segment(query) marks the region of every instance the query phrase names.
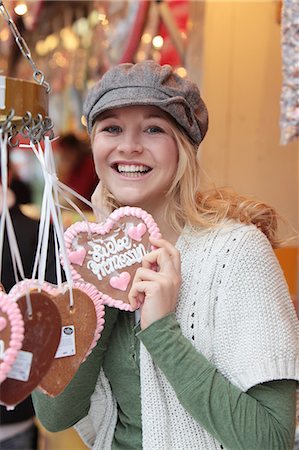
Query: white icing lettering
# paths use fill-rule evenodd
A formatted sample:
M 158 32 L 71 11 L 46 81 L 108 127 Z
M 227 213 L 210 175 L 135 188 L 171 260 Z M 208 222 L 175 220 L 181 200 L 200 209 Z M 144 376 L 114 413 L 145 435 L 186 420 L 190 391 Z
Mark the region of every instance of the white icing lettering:
M 115 270 L 119 270 L 117 269 L 121 268 L 119 261 L 118 255 L 113 255 L 110 259 L 112 265 L 114 266 Z
M 91 247 L 87 254 L 92 258 L 87 263 L 87 268 L 91 270 L 97 277 L 100 280 L 110 274 L 126 267 L 129 267 L 137 263 L 141 263 L 142 259 L 147 253 L 143 244 L 141 243 L 137 245 L 132 243 L 132 240 L 127 236 L 117 238 L 115 235 L 104 240 L 90 241 L 87 244 Z

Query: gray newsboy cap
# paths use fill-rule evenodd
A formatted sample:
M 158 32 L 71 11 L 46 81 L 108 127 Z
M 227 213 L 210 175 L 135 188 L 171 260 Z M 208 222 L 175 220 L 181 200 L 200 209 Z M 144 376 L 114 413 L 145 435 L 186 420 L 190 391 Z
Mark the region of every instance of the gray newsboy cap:
M 198 146 L 206 134 L 208 127 L 208 114 L 207 109 L 200 95 L 199 89 L 195 83 L 186 78 L 181 77 L 175 73 L 170 65 L 160 65 L 150 59 L 136 64 L 126 63 L 115 66 L 106 72 L 102 78 L 92 87 L 87 96 L 84 105 L 84 114 L 86 118 L 88 130 L 91 134 L 92 127 L 97 116 L 107 110 L 125 106 L 140 105 L 151 105 L 156 106 L 170 114 L 186 133 L 194 145 Z

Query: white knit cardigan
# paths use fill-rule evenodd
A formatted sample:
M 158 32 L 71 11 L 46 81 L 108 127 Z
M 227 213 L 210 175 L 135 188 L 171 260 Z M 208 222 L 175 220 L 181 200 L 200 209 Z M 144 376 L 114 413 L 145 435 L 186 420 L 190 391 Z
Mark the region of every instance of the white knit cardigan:
M 267 239 L 255 226 L 227 222 L 220 227 L 203 231 L 196 229 L 185 228 L 176 245 L 181 254 L 182 270 L 182 283 L 176 313 L 182 332 L 192 343 L 229 381 L 244 391 L 257 384 L 271 380 L 286 379 L 299 379 L 299 323 L 288 293 L 288 289 L 279 264 Z M 141 343 L 140 358 L 143 450 L 219 450 L 220 445 L 180 404 L 171 386 L 162 372 L 153 362 L 145 347 Z M 102 370 L 91 401 L 90 413 L 74 426 L 87 445 L 95 450 L 110 450 L 117 418 L 117 408 L 107 379 Z

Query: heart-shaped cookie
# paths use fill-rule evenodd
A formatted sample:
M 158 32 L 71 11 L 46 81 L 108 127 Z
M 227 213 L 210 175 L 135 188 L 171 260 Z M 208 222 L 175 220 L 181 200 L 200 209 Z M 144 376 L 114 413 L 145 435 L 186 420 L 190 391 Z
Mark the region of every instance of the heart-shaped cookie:
M 83 280 L 94 285 L 103 294 L 102 298 L 105 304 L 124 310 L 133 311 L 128 301 L 128 296 L 136 270 L 141 266 L 142 258 L 153 249 L 149 241 L 149 236 L 157 238 L 161 237 L 159 229 L 152 216 L 140 208 L 126 206 L 115 210 L 107 219 L 105 223 L 78 222 L 70 226 L 65 232 L 64 237 L 74 280 Z
M 24 325 L 23 318 L 17 303 L 4 292 L 0 292 L 0 384 L 5 380 L 18 355 L 19 350 L 21 349 L 24 338 Z
M 118 276 L 114 276 L 110 278 L 110 285 L 114 288 L 122 291 L 126 291 L 129 284 L 131 280 L 131 275 L 127 272 L 120 272 L 122 273 Z
M 13 407 L 22 401 L 33 391 L 50 368 L 59 344 L 61 329 L 61 320 L 59 312 L 55 304 L 47 293 L 42 290 L 38 291 L 29 289 L 30 280 L 26 280 L 15 285 L 8 295 L 12 300 L 16 301 L 19 307 L 23 318 L 25 329 L 22 347 L 19 351 L 17 359 L 4 382 L 1 384 L 0 403 L 9 407 Z M 32 315 L 29 314 L 28 303 L 31 307 Z
M 73 295 L 73 305 L 71 309 L 70 304 L 70 294 L 69 289 L 66 283 L 59 288 L 49 285 L 44 285 L 45 290 L 50 294 L 60 313 L 62 321 L 61 341 L 56 355 L 51 367 L 39 384 L 39 388 L 50 396 L 54 397 L 61 393 L 72 379 L 81 364 L 89 354 L 99 338 L 104 326 L 104 307 L 101 295 L 94 286 L 87 283 L 75 282 L 72 289 Z

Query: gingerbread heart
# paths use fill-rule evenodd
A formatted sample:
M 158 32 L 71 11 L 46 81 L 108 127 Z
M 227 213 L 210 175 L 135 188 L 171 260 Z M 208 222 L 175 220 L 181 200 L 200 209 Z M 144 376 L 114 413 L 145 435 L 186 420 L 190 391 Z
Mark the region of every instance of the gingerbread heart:
M 62 392 L 74 376 L 80 365 L 91 351 L 99 338 L 104 325 L 104 307 L 100 293 L 96 289 L 93 285 L 85 283 L 75 282 L 72 288 L 73 296 L 73 305 L 71 309 L 70 304 L 70 294 L 68 286 L 66 283 L 59 288 L 49 285 L 44 285 L 45 290 L 50 294 L 60 313 L 62 321 L 62 325 L 61 340 L 54 360 L 49 370 L 39 384 L 39 388 L 50 396 L 54 397 Z
M 23 318 L 25 329 L 22 347 L 19 351 L 17 359 L 1 386 L 0 398 L 0 402 L 9 407 L 13 407 L 22 401 L 33 391 L 50 368 L 59 344 L 60 339 L 61 321 L 59 312 L 55 304 L 47 293 L 43 290 L 37 291 L 28 289 L 29 279 L 24 282 L 18 283 L 8 294 L 9 298 L 16 301 L 21 312 Z M 28 304 L 30 304 L 31 310 L 29 315 Z
M 19 350 L 21 349 L 24 338 L 24 323 L 23 318 L 17 303 L 4 292 L 0 292 L 0 384 L 5 380 L 18 355 Z
M 115 210 L 107 219 L 105 223 L 78 222 L 70 226 L 65 232 L 64 237 L 74 280 L 83 280 L 92 284 L 103 294 L 102 298 L 105 304 L 124 310 L 133 311 L 129 303 L 128 296 L 136 270 L 141 266 L 142 258 L 153 249 L 149 241 L 149 236 L 157 238 L 161 237 L 158 227 L 151 215 L 140 208 L 126 206 Z

